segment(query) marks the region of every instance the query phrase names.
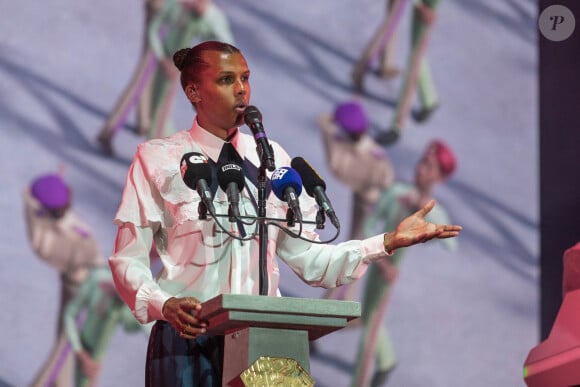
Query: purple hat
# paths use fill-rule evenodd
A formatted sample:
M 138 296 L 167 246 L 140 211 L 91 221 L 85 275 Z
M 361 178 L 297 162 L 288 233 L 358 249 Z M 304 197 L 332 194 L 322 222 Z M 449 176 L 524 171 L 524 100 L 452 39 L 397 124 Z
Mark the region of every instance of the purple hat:
M 34 180 L 31 186 L 31 195 L 35 198 L 46 208 L 55 210 L 60 209 L 68 205 L 70 200 L 70 189 L 59 174 L 49 174 L 38 177 Z
M 365 112 L 361 104 L 355 101 L 352 101 L 340 104 L 336 108 L 334 114 L 334 119 L 337 124 L 347 132 L 355 135 L 365 133 L 368 129 L 368 120 Z

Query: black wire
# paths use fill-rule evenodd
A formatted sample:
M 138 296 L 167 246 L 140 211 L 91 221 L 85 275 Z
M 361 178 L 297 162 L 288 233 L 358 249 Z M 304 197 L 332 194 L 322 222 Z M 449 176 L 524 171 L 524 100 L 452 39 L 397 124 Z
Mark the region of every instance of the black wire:
M 274 222 L 282 222 L 287 223 L 287 219 L 265 217 L 264 220 L 270 221 L 265 225 L 277 227 L 290 236 L 296 238 L 315 244 L 325 244 L 330 243 L 337 239 L 340 233 L 340 227 L 336 228 L 336 233 L 331 239 L 323 241 L 316 241 L 302 236 L 303 224 L 317 224 L 317 221 L 312 221 L 304 220 L 300 222 L 298 233 L 293 232 L 290 228 L 282 226 L 281 224 Z M 208 210 L 215 221 L 224 233 L 235 239 L 242 241 L 253 240 L 257 233 L 249 234 L 249 237 L 240 237 L 233 234 L 226 229 L 217 218 L 222 217 L 230 217 L 226 214 L 216 214 Z M 258 217 L 252 216 L 240 216 L 235 218 L 246 225 L 253 225 L 258 219 Z M 251 221 L 246 223 L 241 219 L 250 219 Z

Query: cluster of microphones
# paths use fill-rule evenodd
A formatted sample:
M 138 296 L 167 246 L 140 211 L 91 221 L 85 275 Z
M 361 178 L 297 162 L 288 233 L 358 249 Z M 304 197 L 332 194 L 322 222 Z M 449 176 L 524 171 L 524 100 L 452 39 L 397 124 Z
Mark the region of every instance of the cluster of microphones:
M 302 223 L 303 219 L 298 199 L 304 187 L 308 195 L 315 199 L 319 207 L 316 223 L 318 228 L 323 228 L 325 214 L 338 231 L 340 227 L 339 221 L 329 199 L 326 194 L 326 185 L 324 181 L 306 160 L 301 157 L 296 157 L 291 160 L 291 166 L 275 168 L 273 152 L 265 134 L 261 121 L 261 113 L 253 106 L 248 106 L 244 113 L 245 122 L 253 132 L 259 155 L 265 163 L 265 168 L 272 171 L 270 179 L 271 190 L 277 198 L 288 203 L 288 211 L 291 216 L 286 218 L 290 226 L 294 221 Z M 213 180 L 212 166 L 203 154 L 196 152 L 191 152 L 183 155 L 180 165 L 181 173 L 183 180 L 187 186 L 198 193 L 201 199 L 199 213 L 202 219 L 208 211 L 215 218 L 215 209 L 212 196 L 211 187 Z M 231 222 L 241 219 L 239 207 L 240 194 L 245 187 L 245 178 L 242 166 L 232 160 L 217 164 L 216 176 L 219 186 L 226 193 L 229 204 L 228 216 Z

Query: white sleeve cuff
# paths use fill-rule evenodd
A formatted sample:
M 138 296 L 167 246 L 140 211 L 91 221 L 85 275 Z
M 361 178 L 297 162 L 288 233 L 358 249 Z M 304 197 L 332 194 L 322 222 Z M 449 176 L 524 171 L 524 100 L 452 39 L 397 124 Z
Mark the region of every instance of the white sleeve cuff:
M 384 235 L 380 234 L 375 236 L 365 239 L 361 241 L 361 247 L 362 255 L 364 258 L 364 262 L 368 264 L 383 258 L 393 255 L 393 251 L 386 251 L 384 245 Z
M 134 315 L 139 322 L 143 324 L 157 320 L 165 320 L 165 319 L 162 313 L 162 309 L 165 302 L 173 296 L 160 289 L 153 290 L 143 286 L 138 290 L 136 298 Z

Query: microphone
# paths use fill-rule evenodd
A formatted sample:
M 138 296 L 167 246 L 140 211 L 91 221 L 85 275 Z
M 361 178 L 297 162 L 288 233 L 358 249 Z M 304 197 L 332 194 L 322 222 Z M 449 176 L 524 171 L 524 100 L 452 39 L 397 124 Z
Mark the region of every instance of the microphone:
M 243 189 L 245 184 L 245 180 L 242 168 L 239 164 L 232 162 L 224 163 L 218 166 L 217 177 L 219 185 L 224 192 L 226 192 L 230 206 L 229 207 L 229 216 L 231 223 L 241 216 L 239 210 L 240 193 Z
M 212 171 L 207 159 L 203 154 L 196 152 L 191 152 L 183 155 L 180 164 L 180 170 L 183 181 L 187 186 L 193 190 L 196 190 L 201 198 L 202 202 L 212 215 L 216 212 L 212 201 L 211 189 L 209 188 L 212 183 Z M 201 217 L 205 216 L 200 212 Z
M 306 160 L 301 157 L 296 157 L 291 160 L 291 165 L 299 174 L 302 179 L 304 186 L 308 195 L 315 198 L 318 205 L 322 208 L 329 218 L 334 226 L 338 229 L 340 228 L 340 224 L 335 212 L 325 192 L 326 186 L 324 181 Z
M 276 167 L 275 166 L 273 151 L 268 141 L 262 122 L 262 116 L 259 110 L 255 106 L 249 105 L 244 111 L 244 120 L 246 124 L 251 130 L 257 145 L 258 153 L 263 163 L 264 161 L 266 168 L 270 171 L 274 171 Z
M 281 200 L 286 201 L 293 212 L 296 219 L 300 222 L 302 221 L 302 214 L 299 205 L 298 197 L 302 191 L 302 181 L 299 174 L 293 168 L 287 167 L 282 167 L 275 170 L 271 177 L 271 184 L 274 194 Z

